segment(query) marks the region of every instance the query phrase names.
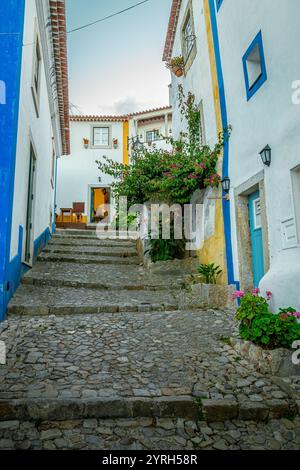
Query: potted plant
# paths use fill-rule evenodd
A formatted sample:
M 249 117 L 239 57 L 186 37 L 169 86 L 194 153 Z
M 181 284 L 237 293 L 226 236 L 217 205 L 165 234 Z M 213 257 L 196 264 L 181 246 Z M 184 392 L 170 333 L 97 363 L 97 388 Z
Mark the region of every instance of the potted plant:
M 113 145 L 114 149 L 117 149 L 118 147 L 118 139 L 114 138 L 113 141 Z
M 179 77 L 183 76 L 184 70 L 184 60 L 183 56 L 179 56 L 172 58 L 167 65 L 168 68 L 178 77 Z
M 88 149 L 89 147 L 89 139 L 85 138 L 83 138 L 83 144 L 85 149 Z

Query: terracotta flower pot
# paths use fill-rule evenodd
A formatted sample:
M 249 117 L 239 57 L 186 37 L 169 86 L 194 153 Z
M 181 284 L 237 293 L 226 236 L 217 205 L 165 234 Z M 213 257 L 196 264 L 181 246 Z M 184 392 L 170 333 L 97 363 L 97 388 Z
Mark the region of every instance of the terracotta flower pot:
M 173 68 L 172 66 L 172 72 L 178 77 L 182 77 L 184 72 L 183 73 L 183 68 L 178 66 L 174 66 Z

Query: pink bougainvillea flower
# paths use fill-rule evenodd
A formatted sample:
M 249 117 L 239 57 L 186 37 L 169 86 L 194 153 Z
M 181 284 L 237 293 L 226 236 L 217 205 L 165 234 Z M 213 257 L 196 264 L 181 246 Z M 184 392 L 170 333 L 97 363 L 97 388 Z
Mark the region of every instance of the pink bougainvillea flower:
M 242 298 L 245 296 L 245 292 L 243 291 L 236 291 L 233 295 L 234 300 L 235 299 Z
M 258 296 L 256 295 L 260 294 L 260 289 L 259 288 L 255 288 L 252 293 L 254 293 L 252 294 Z
M 272 295 L 273 295 L 271 291 L 266 291 L 267 300 L 271 300 Z

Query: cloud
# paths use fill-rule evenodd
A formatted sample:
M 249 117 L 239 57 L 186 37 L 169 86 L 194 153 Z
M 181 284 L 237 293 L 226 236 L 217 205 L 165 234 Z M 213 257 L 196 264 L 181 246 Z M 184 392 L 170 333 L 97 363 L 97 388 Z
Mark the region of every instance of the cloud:
M 101 114 L 115 114 L 119 115 L 128 114 L 135 112 L 141 111 L 145 108 L 145 104 L 141 102 L 140 102 L 133 97 L 126 97 L 126 98 L 119 100 L 115 102 L 111 105 L 105 105 L 99 106 L 99 110 Z

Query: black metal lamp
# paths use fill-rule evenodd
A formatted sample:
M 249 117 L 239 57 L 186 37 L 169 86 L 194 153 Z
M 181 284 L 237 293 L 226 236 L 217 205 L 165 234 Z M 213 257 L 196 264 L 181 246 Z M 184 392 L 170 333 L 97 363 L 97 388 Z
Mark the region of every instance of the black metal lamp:
M 260 153 L 261 158 L 264 165 L 269 166 L 271 165 L 271 149 L 268 144 Z
M 139 151 L 143 149 L 143 145 L 139 139 L 138 135 L 134 141 L 133 146 L 133 147 L 135 151 Z
M 225 177 L 222 181 L 222 186 L 223 190 L 227 195 L 230 191 L 231 183 L 231 181 L 229 177 Z

